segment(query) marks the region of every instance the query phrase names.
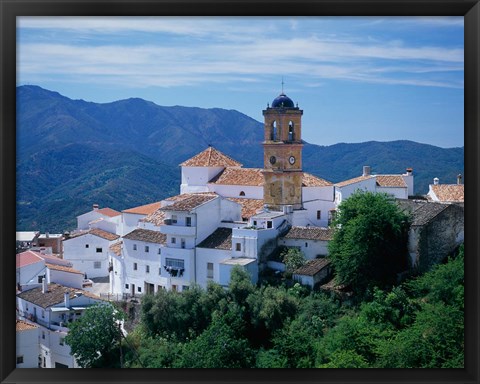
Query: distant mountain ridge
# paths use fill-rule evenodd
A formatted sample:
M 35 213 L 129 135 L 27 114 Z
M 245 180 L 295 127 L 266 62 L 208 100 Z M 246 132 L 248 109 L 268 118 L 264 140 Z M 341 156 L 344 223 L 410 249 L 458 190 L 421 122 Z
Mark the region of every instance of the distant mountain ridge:
M 178 164 L 200 152 L 210 144 L 248 167 L 263 167 L 263 124 L 237 111 L 217 108 L 209 109 L 176 106 L 164 107 L 142 99 L 135 98 L 102 104 L 70 99 L 57 93 L 35 86 L 19 86 L 17 90 L 17 230 L 63 231 L 74 227 L 76 216 L 89 210 L 94 203 L 120 210 L 156 201 L 179 192 L 180 172 Z M 441 183 L 455 183 L 457 174 L 464 171 L 464 147 L 446 149 L 410 141 L 372 142 L 323 146 L 304 143 L 303 160 L 304 170 L 335 183 L 360 175 L 363 165 L 370 165 L 375 173 L 403 173 L 406 167 L 414 168 L 416 193 L 425 194 L 434 177 L 439 177 Z

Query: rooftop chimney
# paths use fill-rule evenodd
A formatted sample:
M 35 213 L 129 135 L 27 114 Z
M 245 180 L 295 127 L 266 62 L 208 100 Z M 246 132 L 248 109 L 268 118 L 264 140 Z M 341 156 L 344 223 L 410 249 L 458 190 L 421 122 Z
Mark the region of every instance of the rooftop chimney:
M 70 306 L 70 302 L 69 293 L 70 292 L 66 291 L 64 293 L 64 304 L 66 308 L 69 308 Z
M 371 167 L 369 166 L 363 166 L 363 176 L 370 176 L 371 172 Z
M 459 174 L 457 176 L 457 184 L 460 185 L 462 184 L 462 176 L 463 175 Z
M 45 277 L 43 277 L 42 282 L 42 293 L 47 293 L 48 291 L 48 286 L 47 281 Z
M 411 176 L 413 172 L 413 168 L 407 168 L 406 171 L 407 176 Z
M 94 211 L 98 210 L 99 206 L 98 204 L 93 204 L 93 209 Z
M 436 178 L 434 178 L 433 182 L 434 180 L 434 185 L 438 185 L 439 184 L 439 180 L 436 176 Z

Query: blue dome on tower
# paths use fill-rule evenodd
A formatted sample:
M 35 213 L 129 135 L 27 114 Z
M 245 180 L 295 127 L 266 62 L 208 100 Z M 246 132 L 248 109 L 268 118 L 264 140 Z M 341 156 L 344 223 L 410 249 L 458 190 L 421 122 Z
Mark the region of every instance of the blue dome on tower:
M 294 108 L 294 102 L 287 96 L 282 92 L 279 96 L 274 99 L 272 103 L 272 108 Z

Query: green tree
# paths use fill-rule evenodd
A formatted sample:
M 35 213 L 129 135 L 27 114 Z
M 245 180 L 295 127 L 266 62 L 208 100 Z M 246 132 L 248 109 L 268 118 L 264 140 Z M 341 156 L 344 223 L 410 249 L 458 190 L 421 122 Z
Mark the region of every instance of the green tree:
M 337 229 L 332 240 L 329 244 L 329 256 L 336 273 L 337 281 L 341 284 L 349 285 L 360 296 L 375 286 L 385 287 L 395 282 L 397 274 L 408 267 L 407 251 L 406 247 L 407 243 L 409 217 L 402 212 L 391 196 L 385 194 L 357 191 L 339 205 L 339 211 L 333 224 Z
M 69 332 L 65 339 L 65 343 L 70 346 L 72 355 L 75 357 L 79 365 L 84 368 L 117 366 L 119 359 L 117 359 L 122 335 L 119 322 L 124 319 L 124 313 L 116 309 L 110 304 L 99 304 L 87 308 L 81 318 L 69 325 Z
M 289 248 L 283 252 L 281 256 L 287 272 L 293 273 L 297 269 L 305 264 L 306 259 L 303 253 L 300 249 L 296 248 Z

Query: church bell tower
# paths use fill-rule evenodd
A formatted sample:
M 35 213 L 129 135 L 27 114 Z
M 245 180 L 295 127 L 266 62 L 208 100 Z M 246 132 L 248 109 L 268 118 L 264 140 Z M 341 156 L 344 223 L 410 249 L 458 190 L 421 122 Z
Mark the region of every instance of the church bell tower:
M 291 205 L 295 209 L 302 209 L 302 180 L 303 176 L 302 163 L 301 118 L 303 113 L 283 91 L 280 95 L 272 101 L 272 105 L 263 110 L 265 135 L 263 144 L 264 150 L 264 203 L 270 210 L 282 211 L 284 206 Z

